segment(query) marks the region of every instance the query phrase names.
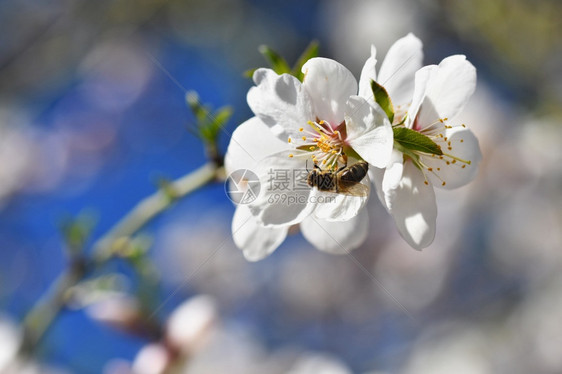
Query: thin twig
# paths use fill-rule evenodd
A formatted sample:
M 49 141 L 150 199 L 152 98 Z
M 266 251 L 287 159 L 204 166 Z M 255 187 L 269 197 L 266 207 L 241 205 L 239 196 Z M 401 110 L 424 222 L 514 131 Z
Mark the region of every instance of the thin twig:
M 220 170 L 215 163 L 209 163 L 169 184 L 166 189 L 161 189 L 141 201 L 107 233 L 93 245 L 93 257 L 95 265 L 100 265 L 112 257 L 119 248 L 120 239 L 128 239 L 166 209 L 177 200 L 182 198 L 212 181 L 216 178 Z
M 215 163 L 211 162 L 170 183 L 165 189 L 161 189 L 140 201 L 129 213 L 118 222 L 104 235 L 94 243 L 91 257 L 77 257 L 72 260 L 68 269 L 57 278 L 46 293 L 34 306 L 26 317 L 23 323 L 24 338 L 21 349 L 22 352 L 29 352 L 33 351 L 66 304 L 68 291 L 91 272 L 118 255 L 123 243 L 144 227 L 153 219 L 165 211 L 176 201 L 212 182 L 219 177 L 223 169 Z

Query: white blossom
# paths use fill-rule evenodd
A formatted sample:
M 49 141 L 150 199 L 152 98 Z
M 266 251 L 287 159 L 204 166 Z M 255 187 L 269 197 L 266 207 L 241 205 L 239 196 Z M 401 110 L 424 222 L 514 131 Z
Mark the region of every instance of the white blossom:
M 274 251 L 284 240 L 291 225 L 299 224 L 306 239 L 319 249 L 336 253 L 344 253 L 362 243 L 367 233 L 367 216 L 363 208 L 368 198 L 369 185 L 367 176 L 362 182 L 366 193 L 359 195 L 329 192 L 307 185 L 308 170 L 314 168 L 333 173 L 362 159 L 374 167 L 383 167 L 389 162 L 392 146 L 392 130 L 384 112 L 376 105 L 357 95 L 359 86 L 350 71 L 335 61 L 324 58 L 312 58 L 301 69 L 305 75 L 303 82 L 287 74 L 279 75 L 268 69 L 258 69 L 254 74 L 255 86 L 248 92 L 248 103 L 256 116 L 240 125 L 233 134 L 225 159 L 225 166 L 228 174 L 240 169 L 251 169 L 259 178 L 261 190 L 256 200 L 250 204 L 238 206 L 233 221 L 233 235 L 235 243 L 243 250 L 248 260 L 259 260 Z M 290 187 L 283 191 L 270 187 L 272 180 L 272 171 L 300 171 L 299 177 L 291 173 Z
M 442 155 L 435 154 L 409 149 L 394 149 L 390 162 L 384 170 L 372 170 L 371 175 L 381 202 L 392 215 L 401 235 L 413 248 L 420 249 L 426 247 L 434 240 L 437 210 L 433 187 L 452 189 L 466 184 L 475 177 L 481 155 L 477 139 L 465 124 L 454 120 L 474 91 L 476 83 L 476 70 L 461 54 L 446 58 L 438 65 L 432 65 L 421 68 L 422 58 L 422 44 L 414 35 L 410 34 L 395 43 L 388 52 L 377 77 L 375 70 L 376 52 L 372 46 L 372 55 L 365 65 L 362 76 L 375 80 L 386 89 L 394 105 L 395 113 L 393 126 L 404 126 L 426 136 L 441 148 Z M 373 97 L 364 87 L 360 94 Z

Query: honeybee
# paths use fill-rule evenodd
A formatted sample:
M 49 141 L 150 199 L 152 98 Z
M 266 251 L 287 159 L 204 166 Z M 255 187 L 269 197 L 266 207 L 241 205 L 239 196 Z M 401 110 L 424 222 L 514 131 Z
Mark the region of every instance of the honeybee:
M 316 187 L 321 191 L 337 193 L 353 196 L 367 196 L 369 191 L 368 187 L 360 183 L 366 175 L 368 171 L 368 163 L 364 161 L 360 161 L 350 166 L 344 166 L 337 171 L 329 170 L 322 170 L 315 164 L 313 169 L 309 172 L 307 179 L 307 184 L 311 187 Z

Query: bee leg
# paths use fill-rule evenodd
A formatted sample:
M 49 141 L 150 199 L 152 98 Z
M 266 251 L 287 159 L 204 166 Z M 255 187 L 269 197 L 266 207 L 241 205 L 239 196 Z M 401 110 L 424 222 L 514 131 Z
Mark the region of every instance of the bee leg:
M 335 186 L 336 193 L 337 193 L 341 192 L 339 190 L 340 178 L 338 174 L 337 173 L 335 177 L 336 181 Z

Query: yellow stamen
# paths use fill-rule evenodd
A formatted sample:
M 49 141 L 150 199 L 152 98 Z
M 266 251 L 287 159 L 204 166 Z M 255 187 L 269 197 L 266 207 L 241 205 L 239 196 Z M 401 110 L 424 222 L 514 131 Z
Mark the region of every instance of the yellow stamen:
M 469 160 L 465 160 L 460 158 L 453 155 L 444 153 L 445 156 L 450 157 L 450 158 L 470 165 L 471 163 L 471 161 Z

